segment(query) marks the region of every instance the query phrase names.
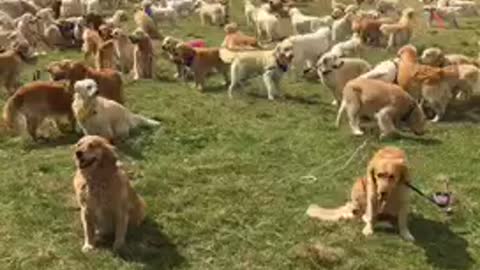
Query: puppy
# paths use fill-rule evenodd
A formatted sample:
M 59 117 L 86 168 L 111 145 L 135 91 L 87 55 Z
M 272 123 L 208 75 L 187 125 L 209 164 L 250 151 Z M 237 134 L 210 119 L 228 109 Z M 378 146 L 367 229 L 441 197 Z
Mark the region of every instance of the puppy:
M 133 33 L 129 38 L 134 45 L 133 55 L 134 57 L 133 69 L 133 73 L 134 80 L 138 80 L 142 78 L 147 79 L 152 79 L 154 76 L 154 67 L 155 63 L 154 52 L 152 41 L 148 35 L 141 29 L 136 29 Z
M 98 85 L 99 95 L 108 99 L 114 100 L 122 105 L 124 101 L 123 92 L 123 84 L 121 76 L 116 70 L 108 69 L 96 70 L 86 66 L 85 64 L 80 61 L 64 60 L 59 62 L 53 62 L 48 66 L 47 70 L 55 80 L 68 80 L 70 84 L 70 89 L 73 90 L 74 82 L 88 78 L 95 80 Z
M 371 69 L 371 65 L 363 59 L 355 58 L 341 58 L 336 55 L 326 54 L 320 58 L 316 65 L 317 73 L 323 84 L 331 90 L 334 98 L 333 104 L 335 105 L 339 104 L 342 99 L 342 92 L 347 82 L 367 72 Z
M 37 140 L 37 129 L 46 117 L 68 117 L 73 130 L 75 123 L 71 108 L 72 100 L 72 95 L 68 90 L 64 84 L 53 82 L 33 82 L 27 84 L 22 87 L 9 98 L 6 103 L 3 110 L 3 117 L 5 122 L 8 127 L 15 131 L 19 131 L 19 116 L 25 117 L 27 131 L 31 138 Z
M 253 51 L 239 52 L 232 55 L 229 58 L 225 56 L 221 58 L 227 63 L 231 63 L 230 71 L 231 73 L 231 82 L 228 91 L 229 98 L 233 98 L 233 92 L 243 80 L 253 75 L 262 75 L 263 80 L 267 91 L 269 100 L 274 100 L 274 93 L 277 93 L 282 96 L 282 92 L 280 89 L 280 82 L 283 75 L 288 69 L 294 56 L 293 51 L 293 45 L 290 41 L 286 40 L 276 45 L 278 46 L 273 50 L 261 51 Z
M 18 79 L 25 63 L 32 64 L 36 63 L 36 56 L 32 51 L 30 46 L 27 42 L 23 41 L 17 41 L 12 44 L 12 48 L 0 53 L 0 81 L 2 81 L 4 86 L 9 94 L 13 94 L 18 86 L 19 86 Z
M 76 82 L 74 86 L 75 93 L 72 108 L 75 118 L 85 135 L 98 135 L 110 140 L 121 139 L 129 136 L 130 130 L 139 126 L 158 126 L 159 122 L 144 117 L 130 112 L 122 105 L 112 100 L 106 99 L 98 95 L 99 93 L 97 83 L 91 79 L 84 79 Z
M 119 28 L 115 28 L 112 32 L 112 36 L 115 49 L 116 56 L 118 57 L 121 72 L 128 73 L 133 69 L 134 59 L 134 50 L 135 46 L 134 45 L 129 38 L 127 34 L 125 34 L 123 30 Z
M 228 66 L 221 60 L 220 55 L 219 48 L 194 48 L 185 43 L 179 43 L 174 50 L 174 62 L 183 66 L 186 66 L 193 74 L 196 88 L 203 92 L 205 85 L 205 78 L 209 72 L 216 71 L 222 74 L 227 85 L 228 83 Z
M 236 23 L 228 23 L 224 28 L 226 35 L 222 43 L 222 47 L 232 50 L 258 49 L 260 48 L 257 40 L 255 37 L 251 37 L 240 32 Z
M 343 91 L 343 98 L 337 115 L 336 126 L 340 126 L 342 116 L 346 112 L 349 119 L 349 122 L 353 135 L 360 136 L 364 134 L 360 127 L 360 120 L 362 116 L 376 118 L 381 132 L 380 138 L 388 137 L 398 132 L 396 126 L 403 121 L 415 134 L 420 135 L 424 134 L 425 126 L 425 115 L 415 100 L 399 86 L 378 80 L 357 78 L 348 82 Z
M 343 219 L 358 219 L 362 218 L 365 223 L 362 233 L 366 236 L 373 234 L 375 222 L 384 220 L 393 221 L 395 218 L 401 237 L 408 241 L 415 241 L 408 228 L 409 196 L 409 189 L 406 184 L 411 183 L 410 175 L 405 152 L 399 148 L 391 147 L 384 147 L 375 153 L 368 165 L 366 177 L 361 178 L 356 181 L 352 188 L 351 195 L 351 201 L 344 206 L 336 209 L 325 209 L 315 205 L 311 205 L 307 211 L 307 215 L 313 218 L 324 220 L 337 221 Z
M 77 201 L 80 208 L 80 213 L 81 221 L 84 233 L 84 243 L 82 249 L 83 252 L 88 252 L 94 249 L 97 245 L 96 241 L 97 239 L 112 233 L 114 237 L 113 247 L 114 251 L 119 251 L 124 245 L 127 232 L 129 226 L 137 226 L 141 225 L 145 218 L 145 213 L 146 203 L 134 190 L 127 175 L 118 165 L 115 149 L 106 139 L 98 136 L 83 136 L 74 147 L 75 151 L 74 156 L 76 167 L 76 172 L 73 181 L 73 185 Z

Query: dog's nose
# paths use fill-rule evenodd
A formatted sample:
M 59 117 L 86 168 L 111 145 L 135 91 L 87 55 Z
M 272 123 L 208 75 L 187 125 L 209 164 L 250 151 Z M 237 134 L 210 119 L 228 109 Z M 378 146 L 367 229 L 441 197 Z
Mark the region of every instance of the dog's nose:
M 78 159 L 81 159 L 83 157 L 83 153 L 80 151 L 76 151 L 75 154 Z

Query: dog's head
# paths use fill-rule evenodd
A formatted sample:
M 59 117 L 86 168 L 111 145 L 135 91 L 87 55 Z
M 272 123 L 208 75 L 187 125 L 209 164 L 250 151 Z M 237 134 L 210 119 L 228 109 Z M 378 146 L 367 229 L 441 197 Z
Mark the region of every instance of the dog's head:
M 339 8 L 335 8 L 335 10 L 334 8 L 331 14 L 331 17 L 335 20 L 336 20 L 343 17 L 345 14 L 344 10 L 343 10 Z
M 194 58 L 195 58 L 196 52 L 194 48 L 185 43 L 179 43 L 175 48 L 173 51 L 172 59 L 175 63 L 180 64 L 187 65 L 187 66 L 191 65 Z
M 233 22 L 229 23 L 224 26 L 224 30 L 226 34 L 230 34 L 238 32 L 239 28 L 237 23 Z
M 171 36 L 167 36 L 163 39 L 162 44 L 162 50 L 169 53 L 173 53 L 173 52 L 175 48 L 181 41 Z
M 64 80 L 68 78 L 68 73 L 71 67 L 71 65 L 73 61 L 69 59 L 64 59 L 64 60 L 52 62 L 48 65 L 46 69 L 47 71 L 50 75 L 51 79 L 55 81 Z
M 149 38 L 147 34 L 143 30 L 138 28 L 130 35 L 129 36 L 130 41 L 135 44 L 142 43 L 140 42 L 144 41 L 144 40 Z
M 412 8 L 411 7 L 404 9 L 402 12 L 402 16 L 409 19 L 413 19 L 415 14 L 415 10 Z
M 292 40 L 286 39 L 275 46 L 275 57 L 278 63 L 279 64 L 283 66 L 288 67 L 291 63 L 294 57 L 293 46 Z
M 95 98 L 98 94 L 99 92 L 97 83 L 92 79 L 84 79 L 76 82 L 75 82 L 74 86 L 74 90 L 76 94 L 80 95 L 82 99 L 87 100 Z
M 117 10 L 114 14 L 113 16 L 116 18 L 118 18 L 122 23 L 122 21 L 126 21 L 128 18 L 127 13 L 123 10 Z
M 397 52 L 397 57 L 402 58 L 400 59 L 408 58 L 416 61 L 417 57 L 417 51 L 416 47 L 410 44 L 407 44 L 400 48 Z
M 125 32 L 120 28 L 114 28 L 111 33 L 112 38 L 115 39 L 119 39 L 126 36 Z
M 441 49 L 436 47 L 432 47 L 424 50 L 421 56 L 421 61 L 422 63 L 427 65 L 438 66 L 442 64 L 445 60 L 444 54 L 443 53 Z
M 413 108 L 408 113 L 406 121 L 411 131 L 415 134 L 419 136 L 424 135 L 426 130 L 427 120 L 423 110 L 422 109 L 418 104 L 415 104 Z
M 12 43 L 12 48 L 16 53 L 22 60 L 24 62 L 30 64 L 34 64 L 36 63 L 38 59 L 37 55 L 33 50 L 29 43 L 27 41 L 23 40 L 17 40 Z
M 319 76 L 325 75 L 343 66 L 344 62 L 344 60 L 336 54 L 326 53 L 318 60 L 316 65 L 317 71 Z
M 103 24 L 99 26 L 98 30 L 99 34 L 103 40 L 107 40 L 112 39 L 113 35 L 112 36 L 113 28 L 111 25 L 107 24 Z
M 386 147 L 379 150 L 370 161 L 367 170 L 367 177 L 370 183 L 374 185 L 377 199 L 380 204 L 386 203 L 392 191 L 401 184 L 409 182 L 408 167 L 407 168 L 406 156 L 403 150 L 393 147 Z
M 91 171 L 102 168 L 115 168 L 116 166 L 117 158 L 115 153 L 115 149 L 105 138 L 98 136 L 94 136 L 88 135 L 81 138 L 74 147 L 74 157 L 77 168 L 83 171 Z

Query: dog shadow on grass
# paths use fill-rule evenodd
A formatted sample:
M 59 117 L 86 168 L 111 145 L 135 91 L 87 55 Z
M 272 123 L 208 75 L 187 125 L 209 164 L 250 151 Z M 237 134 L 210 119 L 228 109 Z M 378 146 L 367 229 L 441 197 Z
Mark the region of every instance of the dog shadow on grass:
M 168 236 L 161 232 L 159 224 L 153 220 L 147 218 L 143 225 L 130 231 L 126 241 L 127 245 L 125 249 L 121 252 L 119 256 L 126 261 L 139 263 L 144 265 L 144 269 L 151 270 L 171 269 L 176 267 L 185 262 L 185 258 L 179 253 L 175 245 Z
M 410 226 L 412 233 L 416 238 L 415 242 L 418 246 L 424 249 L 429 264 L 439 269 L 456 269 L 461 270 L 466 269 L 470 269 L 474 261 L 467 250 L 468 242 L 449 228 L 447 224 L 442 223 L 432 220 L 428 220 L 421 216 L 416 215 L 411 217 Z

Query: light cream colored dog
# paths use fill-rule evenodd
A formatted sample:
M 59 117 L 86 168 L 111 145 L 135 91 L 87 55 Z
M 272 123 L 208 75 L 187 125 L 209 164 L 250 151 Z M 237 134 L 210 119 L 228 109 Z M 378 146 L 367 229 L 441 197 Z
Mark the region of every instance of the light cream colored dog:
M 322 208 L 316 205 L 311 205 L 307 211 L 307 215 L 313 218 L 328 221 L 337 221 L 343 219 L 358 219 L 362 218 L 365 223 L 362 233 L 366 236 L 372 235 L 374 231 L 374 226 L 377 221 L 389 221 L 392 225 L 397 222 L 400 236 L 407 241 L 414 241 L 414 238 L 410 232 L 408 226 L 409 200 L 409 189 L 406 184 L 411 183 L 409 169 L 405 152 L 399 148 L 391 147 L 384 147 L 375 153 L 368 165 L 365 177 L 357 179 L 351 190 L 351 200 L 343 206 L 336 209 L 328 209 Z
M 119 251 L 124 245 L 127 231 L 130 226 L 139 226 L 144 221 L 146 204 L 144 200 L 135 192 L 130 183 L 130 179 L 118 164 L 117 158 L 114 147 L 104 138 L 97 136 L 85 136 L 79 140 L 74 147 L 75 151 L 74 155 L 76 166 L 76 172 L 73 180 L 73 184 L 77 201 L 80 207 L 80 214 L 82 225 L 84 232 L 84 243 L 82 249 L 83 252 L 88 252 L 94 249 L 97 245 L 96 240 L 109 234 L 114 234 L 114 238 L 113 247 L 114 251 Z
M 214 25 L 218 26 L 223 24 L 226 22 L 227 10 L 226 5 L 225 5 L 221 3 L 209 3 L 206 1 L 200 1 L 200 6 L 198 11 L 199 13 L 201 24 L 204 25 L 208 22 Z
M 347 83 L 343 91 L 343 98 L 337 115 L 336 126 L 340 126 L 342 115 L 346 112 L 349 119 L 349 122 L 353 135 L 360 136 L 364 134 L 360 127 L 360 120 L 362 116 L 376 118 L 381 132 L 380 137 L 383 138 L 388 137 L 397 133 L 396 125 L 403 122 L 417 135 L 422 135 L 425 130 L 425 116 L 422 110 L 414 99 L 405 91 L 399 86 L 378 80 L 357 78 Z
M 284 73 L 287 72 L 293 57 L 293 46 L 287 39 L 286 41 L 279 43 L 274 50 L 259 51 L 231 52 L 225 49 L 221 49 L 220 56 L 224 62 L 231 63 L 230 72 L 231 70 L 231 82 L 228 91 L 229 98 L 233 98 L 233 91 L 238 87 L 242 80 L 251 76 L 260 75 L 261 73 L 267 91 L 269 100 L 274 100 L 274 93 L 282 94 L 280 87 L 280 81 Z
M 98 95 L 97 83 L 91 79 L 85 79 L 76 82 L 74 86 L 75 93 L 72 108 L 75 117 L 84 134 L 89 135 L 98 135 L 111 140 L 124 138 L 128 136 L 131 129 L 141 126 L 158 126 L 159 122 L 144 117 L 130 112 L 122 105 L 112 100 L 106 99 Z
M 341 58 L 336 55 L 323 55 L 316 64 L 317 73 L 323 84 L 331 90 L 334 98 L 333 104 L 335 105 L 339 104 L 342 99 L 342 92 L 347 82 L 367 72 L 371 69 L 371 65 L 363 59 L 355 58 Z
M 112 34 L 116 55 L 119 61 L 121 72 L 128 73 L 132 70 L 134 62 L 134 50 L 135 46 L 131 41 L 126 33 L 120 28 L 115 28 L 112 32 Z

